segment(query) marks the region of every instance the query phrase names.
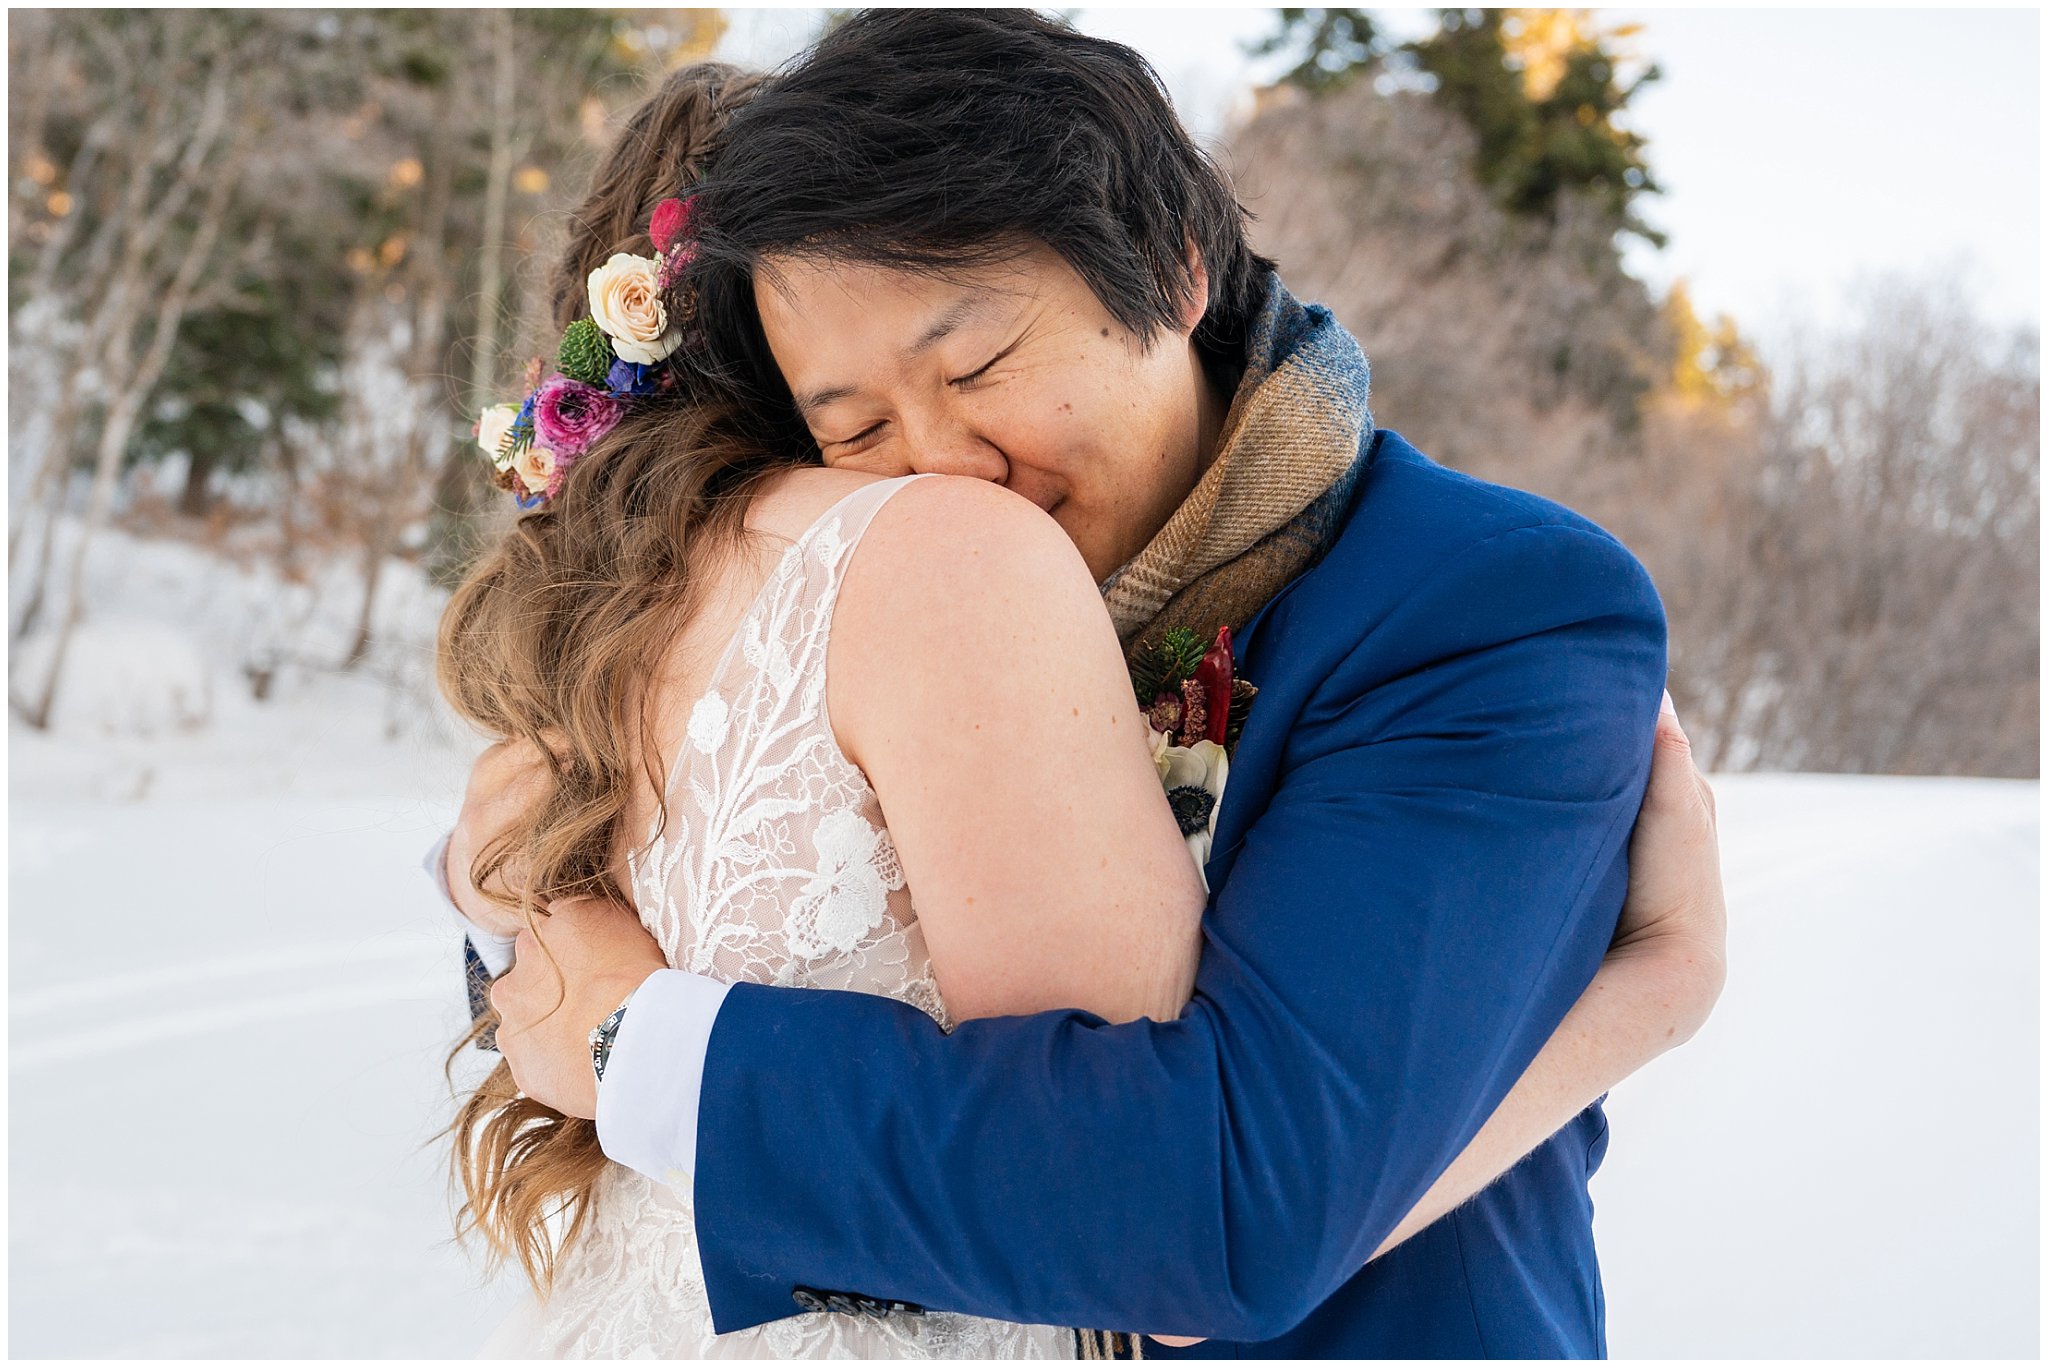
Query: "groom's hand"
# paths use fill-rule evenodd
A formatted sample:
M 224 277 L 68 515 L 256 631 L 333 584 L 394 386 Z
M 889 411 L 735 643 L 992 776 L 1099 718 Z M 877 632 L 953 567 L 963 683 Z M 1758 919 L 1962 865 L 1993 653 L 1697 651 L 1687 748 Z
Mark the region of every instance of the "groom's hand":
M 504 835 L 546 794 L 547 777 L 543 754 L 529 742 L 502 741 L 487 748 L 473 765 L 455 827 L 450 833 L 443 873 L 450 897 L 470 923 L 493 935 L 512 937 L 526 926 L 520 910 L 493 902 L 471 882 L 470 872 L 480 852 Z M 516 856 L 491 873 L 490 889 L 501 896 L 518 897 L 521 865 Z
M 514 967 L 492 984 L 490 998 L 501 1019 L 495 1038 L 522 1093 L 568 1116 L 596 1119 L 596 1088 L 588 1037 L 653 972 L 668 967 L 659 947 L 630 909 L 595 898 L 555 901 L 548 915 L 536 919 L 540 931 L 519 931 Z

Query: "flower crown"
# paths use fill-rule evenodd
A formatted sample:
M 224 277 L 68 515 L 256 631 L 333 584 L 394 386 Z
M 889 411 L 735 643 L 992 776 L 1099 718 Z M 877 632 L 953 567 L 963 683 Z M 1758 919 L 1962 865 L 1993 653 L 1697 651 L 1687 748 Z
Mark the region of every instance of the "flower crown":
M 656 205 L 648 228 L 657 253 L 653 258 L 618 252 L 588 275 L 588 315 L 569 325 L 557 349 L 554 372 L 543 379 L 540 359 L 529 362 L 524 402 L 495 404 L 483 410 L 472 430 L 479 446 L 494 464 L 496 485 L 514 494 L 520 509 L 531 509 L 556 496 L 576 458 L 615 426 L 631 401 L 672 388 L 677 377 L 666 362 L 683 342 L 688 318 L 683 308 L 673 315 L 665 298 L 696 254 L 690 230 L 694 200 L 670 197 Z

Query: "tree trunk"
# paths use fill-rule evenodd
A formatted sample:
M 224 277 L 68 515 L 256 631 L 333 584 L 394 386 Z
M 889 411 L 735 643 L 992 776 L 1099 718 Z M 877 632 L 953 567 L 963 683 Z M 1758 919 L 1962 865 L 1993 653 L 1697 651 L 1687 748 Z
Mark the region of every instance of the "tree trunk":
M 190 455 L 177 510 L 183 516 L 191 518 L 203 518 L 211 506 L 210 479 L 219 462 L 218 453 L 210 449 L 193 451 Z
M 163 135 L 168 101 L 160 96 L 151 101 L 141 135 L 132 146 L 128 177 L 119 190 L 120 211 L 104 218 L 82 250 L 84 265 L 70 274 L 93 284 L 74 302 L 76 315 L 91 319 L 81 334 L 88 339 L 107 338 L 131 316 L 150 293 L 141 285 L 145 267 L 171 216 L 179 212 L 197 184 L 200 165 L 216 145 L 225 120 L 225 77 L 216 78 L 184 159 L 183 176 L 155 207 L 157 216 L 145 215 L 156 165 L 174 157 L 173 135 Z M 39 502 L 37 494 L 54 480 L 49 515 L 54 518 L 74 451 L 70 430 L 83 368 L 75 355 L 64 359 L 52 444 L 43 453 L 23 515 L 10 523 L 9 566 L 11 571 L 28 515 Z M 46 297 L 53 292 L 67 237 L 61 230 L 41 254 L 30 288 L 30 298 Z M 110 123 L 96 124 L 73 166 L 73 175 L 89 175 Z M 124 373 L 101 362 L 97 373 L 120 380 Z M 31 601 L 39 606 L 45 587 L 39 578 Z M 68 217 L 66 227 L 83 219 L 83 213 Z
M 503 286 L 503 251 L 513 158 L 512 126 L 516 117 L 515 58 L 514 35 L 509 10 L 489 10 L 495 59 L 491 140 L 483 209 L 482 239 L 478 256 L 478 313 L 477 334 L 472 352 L 468 403 L 479 409 L 489 397 L 497 372 Z
M 117 331 L 107 367 L 109 376 L 127 376 L 127 382 L 109 405 L 99 441 L 92 491 L 77 546 L 72 551 L 65 607 L 44 685 L 26 720 L 39 730 L 47 727 L 70 643 L 83 614 L 84 575 L 90 546 L 108 514 L 121 461 L 147 399 L 164 370 L 187 307 L 211 257 L 233 197 L 241 166 L 240 146 L 231 146 L 223 163 L 206 172 L 202 163 L 186 160 L 186 175 L 210 174 L 211 181 L 200 219 L 156 310 L 148 347 L 132 372 L 126 363 L 132 348 L 132 330 Z
M 454 167 L 459 151 L 444 145 L 434 150 L 417 249 L 410 259 L 417 302 L 414 309 L 412 351 L 405 365 L 410 376 L 436 374 L 443 356 L 452 279 L 447 258 L 447 235 Z M 400 460 L 367 533 L 364 594 L 357 632 L 342 667 L 353 668 L 366 658 L 372 639 L 375 597 L 386 559 L 394 550 L 406 520 L 416 507 L 394 491 L 418 490 L 426 472 L 427 429 L 442 422 L 437 409 L 423 405 L 413 411 Z
M 342 664 L 343 669 L 354 669 L 366 658 L 372 641 L 375 602 L 386 557 L 386 544 L 388 539 L 382 529 L 381 525 L 374 529 L 365 550 L 364 591 L 354 639 Z
M 40 619 L 47 600 L 47 592 L 54 555 L 61 500 L 58 500 L 46 519 L 37 557 L 31 591 L 11 635 L 12 640 L 19 641 L 32 632 Z
M 472 348 L 467 405 L 471 413 L 490 403 L 499 365 L 504 287 L 504 250 L 512 171 L 518 151 L 514 145 L 517 81 L 515 34 L 509 10 L 489 10 L 494 58 L 490 149 L 483 207 L 482 239 L 478 256 L 478 301 L 477 332 Z M 477 488 L 470 452 L 459 446 L 450 449 L 440 463 L 434 490 L 434 506 L 457 527 L 469 516 Z
M 12 570 L 30 518 L 40 509 L 46 519 L 53 519 L 61 505 L 61 495 L 74 447 L 72 428 L 78 416 L 79 400 L 79 378 L 75 368 L 67 367 L 60 384 L 55 411 L 50 421 L 48 442 L 40 454 L 34 477 L 11 522 L 8 550 L 8 568 Z

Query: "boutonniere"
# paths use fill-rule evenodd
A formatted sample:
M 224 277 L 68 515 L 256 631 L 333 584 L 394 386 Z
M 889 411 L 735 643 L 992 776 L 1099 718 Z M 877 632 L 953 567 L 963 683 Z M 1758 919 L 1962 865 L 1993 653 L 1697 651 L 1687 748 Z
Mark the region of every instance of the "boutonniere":
M 1229 769 L 1229 757 L 1236 747 L 1246 714 L 1258 689 L 1236 676 L 1230 629 L 1225 625 L 1210 644 L 1185 627 L 1169 631 L 1159 645 L 1135 658 L 1131 668 L 1134 691 L 1145 712 L 1152 755 L 1180 830 L 1199 871 L 1206 865 Z

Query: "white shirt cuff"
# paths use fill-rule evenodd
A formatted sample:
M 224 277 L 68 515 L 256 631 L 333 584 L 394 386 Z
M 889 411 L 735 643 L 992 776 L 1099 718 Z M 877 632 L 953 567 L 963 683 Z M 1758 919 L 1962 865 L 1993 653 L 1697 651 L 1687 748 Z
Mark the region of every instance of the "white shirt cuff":
M 477 926 L 463 913 L 450 894 L 446 873 L 446 852 L 453 832 L 442 835 L 423 859 L 423 868 L 490 975 L 495 978 L 510 968 L 514 959 L 515 938 L 496 935 Z
M 687 1190 L 693 1180 L 701 1085 L 712 1026 L 731 985 L 685 971 L 665 970 L 652 974 L 632 996 L 613 1042 L 598 1090 L 596 1123 L 601 1148 L 608 1157 L 660 1182 Z

